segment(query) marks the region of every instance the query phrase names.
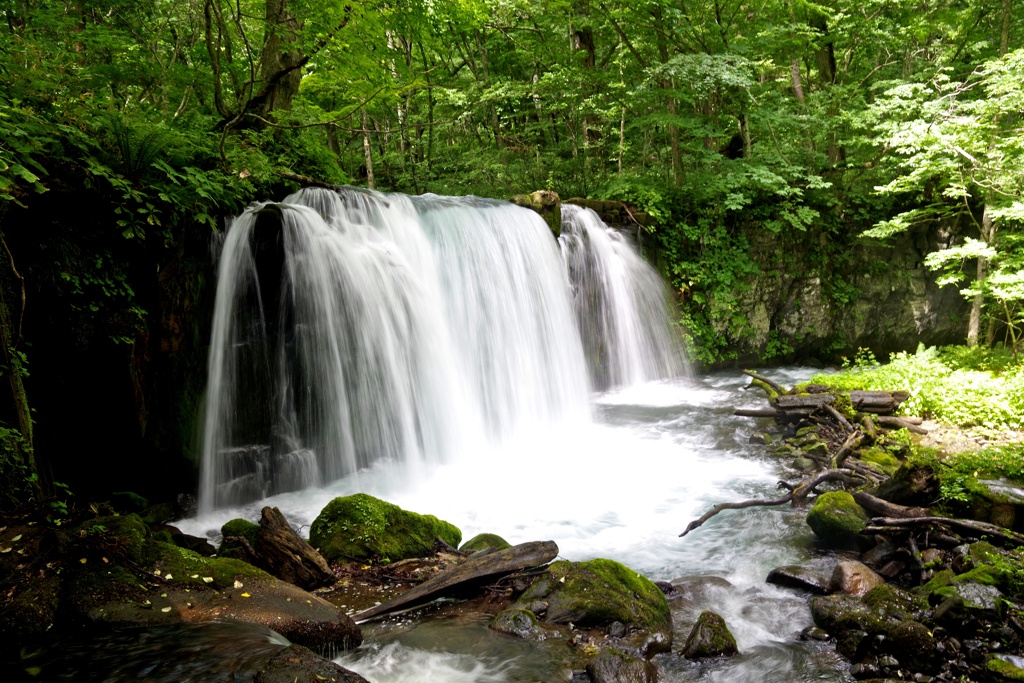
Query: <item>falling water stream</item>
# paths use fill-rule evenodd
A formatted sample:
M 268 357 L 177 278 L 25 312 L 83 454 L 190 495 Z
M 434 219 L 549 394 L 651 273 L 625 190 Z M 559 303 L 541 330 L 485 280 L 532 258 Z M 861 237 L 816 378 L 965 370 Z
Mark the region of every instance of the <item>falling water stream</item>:
M 831 648 L 797 640 L 810 619 L 805 596 L 763 583 L 770 568 L 795 562 L 825 569 L 830 559 L 815 543 L 798 510 L 760 508 L 721 514 L 683 539 L 677 534 L 716 502 L 776 495 L 775 484 L 785 473 L 748 440 L 754 421 L 731 416 L 734 407 L 759 404 L 738 373 L 689 377 L 677 345 L 665 286 L 622 234 L 605 226 L 590 210 L 565 205 L 560 245 L 537 215 L 509 204 L 473 198 L 409 197 L 355 191 L 304 190 L 282 203 L 254 207 L 234 221 L 223 246 L 210 366 L 199 517 L 179 523 L 187 533 L 211 533 L 233 517 L 255 518 L 261 505 L 274 505 L 304 530 L 331 498 L 361 491 L 414 511 L 433 514 L 458 526 L 466 539 L 480 532 L 497 533 L 512 543 L 554 539 L 564 559 L 612 558 L 656 580 L 686 579 L 701 588 L 672 606 L 678 645 L 702 608 L 722 614 L 738 640 L 739 657 L 694 664 L 672 654 L 655 658 L 665 681 L 846 681 L 847 677 Z M 366 643 L 338 661 L 376 683 L 407 681 L 473 682 L 568 680 L 556 654 L 565 643 L 531 644 L 488 631 L 484 618 L 397 620 L 365 627 Z M 792 383 L 810 373 L 795 369 L 772 371 L 780 382 Z

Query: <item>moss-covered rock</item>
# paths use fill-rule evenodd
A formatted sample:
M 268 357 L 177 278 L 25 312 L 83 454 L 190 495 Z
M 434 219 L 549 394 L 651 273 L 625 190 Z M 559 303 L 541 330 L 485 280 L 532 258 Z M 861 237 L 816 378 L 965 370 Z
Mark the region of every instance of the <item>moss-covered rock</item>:
M 18 586 L 15 593 L 0 610 L 0 632 L 16 639 L 24 639 L 42 636 L 53 624 L 57 611 L 62 582 L 56 574 L 49 573 L 42 576 L 31 576 Z
M 1009 683 L 1024 682 L 1024 669 L 1007 660 L 998 655 L 994 655 L 987 658 L 985 669 L 991 679 L 997 683 Z
M 222 539 L 233 537 L 237 537 L 244 538 L 254 549 L 255 547 L 260 528 L 258 524 L 240 518 L 236 518 L 225 523 L 221 528 Z
M 499 550 L 511 547 L 511 545 L 501 537 L 495 534 L 486 533 L 482 533 L 465 542 L 459 549 L 463 552 L 474 552 L 482 550 Z
M 269 574 L 245 562 L 230 558 L 207 558 L 187 549 L 157 541 L 150 541 L 147 545 L 145 567 L 152 569 L 153 575 L 169 582 L 208 586 L 218 589 L 223 589 L 233 586 L 238 577 L 259 577 L 270 578 Z
M 878 471 L 891 477 L 898 471 L 901 465 L 900 461 L 887 451 L 881 448 L 873 447 L 875 448 L 865 448 L 860 453 L 860 459 Z
M 515 195 L 509 201 L 519 206 L 533 210 L 543 218 L 556 238 L 561 235 L 561 201 L 558 194 L 549 190 L 539 190 L 528 194 Z
M 843 491 L 826 492 L 818 497 L 807 516 L 807 522 L 816 535 L 826 541 L 840 545 L 845 545 L 858 542 L 860 532 L 866 525 L 868 518 L 867 514 L 856 502 L 851 494 Z
M 144 559 L 144 550 L 149 534 L 149 529 L 139 516 L 134 514 L 97 517 L 82 523 L 70 531 L 71 538 L 84 557 L 100 559 L 105 556 L 110 560 L 117 558 L 123 558 L 135 563 L 142 563 Z
M 543 599 L 547 601 L 546 622 L 559 624 L 572 623 L 585 626 L 606 627 L 616 621 L 638 630 L 655 631 L 670 634 L 672 621 L 667 601 L 662 591 L 650 580 L 622 564 L 609 559 L 596 559 L 585 562 L 558 561 L 551 565 L 547 575 L 538 580 L 521 598 L 519 602 Z
M 424 515 L 406 511 L 397 506 L 369 495 L 361 493 L 333 499 L 323 510 L 310 527 L 310 542 L 330 562 L 353 560 L 363 561 L 376 559 L 393 561 L 425 556 L 431 553 L 437 538 L 456 548 L 461 540 L 461 531 L 456 527 L 431 515 Z
M 699 616 L 691 631 L 683 648 L 682 655 L 690 659 L 735 655 L 738 651 L 735 639 L 721 616 L 711 611 L 702 611 Z

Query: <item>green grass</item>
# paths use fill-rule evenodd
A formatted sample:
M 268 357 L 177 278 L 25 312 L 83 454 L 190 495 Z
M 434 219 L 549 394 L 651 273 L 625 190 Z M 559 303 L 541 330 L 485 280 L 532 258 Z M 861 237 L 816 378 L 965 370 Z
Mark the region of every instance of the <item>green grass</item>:
M 960 427 L 982 427 L 992 429 L 1020 429 L 1024 420 L 1024 366 L 1015 363 L 1010 353 L 999 349 L 968 348 L 963 346 L 922 348 L 913 353 L 900 352 L 892 355 L 887 364 L 874 364 L 870 353 L 859 352 L 851 366 L 838 373 L 827 375 L 817 375 L 810 381 L 841 390 L 907 390 L 911 396 L 900 408 L 900 414 L 922 416 Z

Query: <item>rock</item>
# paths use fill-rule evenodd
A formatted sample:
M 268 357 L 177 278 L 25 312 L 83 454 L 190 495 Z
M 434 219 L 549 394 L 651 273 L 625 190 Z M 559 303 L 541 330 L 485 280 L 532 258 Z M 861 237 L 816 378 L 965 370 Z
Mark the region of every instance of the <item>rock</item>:
M 403 559 L 426 556 L 432 552 L 437 538 L 456 548 L 461 540 L 461 532 L 453 525 L 430 515 L 423 515 L 403 510 L 397 506 L 365 494 L 334 498 L 323 510 L 310 527 L 310 542 L 329 562 L 381 560 L 397 561 Z
M 824 594 L 828 592 L 828 580 L 824 577 L 817 573 L 797 565 L 787 565 L 771 570 L 766 579 L 766 583 L 803 590 L 818 594 Z
M 532 641 L 542 641 L 546 639 L 547 635 L 545 631 L 540 625 L 535 614 L 529 610 L 509 609 L 501 612 L 493 618 L 488 627 L 492 630 Z
M 875 566 L 879 566 L 885 563 L 891 556 L 895 554 L 898 549 L 896 545 L 890 542 L 886 541 L 878 544 L 864 553 L 861 559 L 866 564 Z
M 293 585 L 264 574 L 260 576 L 242 577 L 229 587 L 220 590 L 189 588 L 181 584 L 172 585 L 128 599 L 119 598 L 106 601 L 89 612 L 92 621 L 122 627 L 169 625 L 180 622 L 203 623 L 218 620 L 228 620 L 262 625 L 272 629 L 294 642 L 309 647 L 331 646 L 346 649 L 357 647 L 362 641 L 361 631 L 350 618 L 334 605 Z
M 859 596 L 865 595 L 870 589 L 885 583 L 885 579 L 876 573 L 863 563 L 855 561 L 845 561 L 837 564 L 830 579 L 830 590 L 834 592 L 840 592 L 848 595 Z
M 1002 654 L 990 655 L 986 660 L 985 669 L 993 683 L 1012 683 L 1024 681 L 1024 657 Z
M 887 451 L 881 448 L 873 447 L 860 450 L 859 458 L 877 471 L 891 477 L 899 470 L 901 464 L 900 461 Z
M 7 637 L 22 642 L 42 636 L 51 628 L 56 617 L 62 582 L 57 573 L 48 573 L 41 576 L 33 575 L 19 582 L 12 597 L 5 601 L 0 612 L 0 632 Z
M 110 493 L 110 503 L 117 511 L 127 513 L 139 513 L 150 507 L 150 503 L 148 499 L 140 495 L 130 491 L 122 491 Z
M 738 651 L 735 639 L 727 627 L 723 618 L 714 612 L 704 611 L 700 614 L 689 635 L 681 653 L 686 658 L 693 659 L 733 655 Z
M 225 523 L 221 528 L 222 539 L 226 540 L 232 537 L 237 537 L 244 538 L 250 546 L 255 547 L 260 528 L 260 525 L 241 518 L 236 518 Z M 221 551 L 223 553 L 223 541 Z
M 281 579 L 308 590 L 333 584 L 336 578 L 329 568 L 326 560 L 292 529 L 279 509 L 267 506 L 262 509 L 261 517 L 255 550 L 260 566 Z
M 670 638 L 672 627 L 672 618 L 665 595 L 653 582 L 618 562 L 606 559 L 595 559 L 585 562 L 558 561 L 550 566 L 547 575 L 539 579 L 519 600 L 524 603 L 540 599 L 548 603 L 544 619 L 546 623 L 563 624 L 572 623 L 583 626 L 607 627 L 617 620 L 632 629 L 661 632 Z
M 486 549 L 499 550 L 511 547 L 511 545 L 501 537 L 494 534 L 482 533 L 465 542 L 459 549 L 462 552 L 475 552 Z
M 182 532 L 178 528 L 171 525 L 163 524 L 153 524 L 149 527 L 154 534 L 166 533 L 165 537 L 171 543 L 180 547 L 185 548 L 204 556 L 209 557 L 217 553 L 217 549 L 206 538 L 189 535 Z
M 220 683 L 225 680 L 240 683 L 367 683 L 363 678 L 299 645 L 292 644 L 273 631 L 258 625 L 233 622 L 212 622 L 201 624 L 173 624 L 95 636 L 83 642 L 62 642 L 60 647 L 40 657 L 40 680 L 65 680 L 146 681 L 150 683 Z
M 561 235 L 561 201 L 558 194 L 549 190 L 540 190 L 527 194 L 514 195 L 509 201 L 514 204 L 533 210 L 541 216 L 547 224 L 556 238 Z
M 854 500 L 851 494 L 842 491 L 826 492 L 819 496 L 807 516 L 807 522 L 816 535 L 828 542 L 843 546 L 858 543 L 860 539 L 859 534 L 866 524 L 868 518 L 866 513 Z
M 954 579 L 953 584 L 934 590 L 934 594 L 947 600 L 955 597 L 961 600 L 956 606 L 975 618 L 981 620 L 993 620 L 1002 619 L 1005 612 L 1006 599 L 1002 592 L 994 586 L 972 581 L 961 581 Z
M 615 648 L 606 647 L 592 660 L 586 666 L 586 671 L 593 683 L 655 683 L 658 679 L 656 667 L 652 663 L 634 655 Z

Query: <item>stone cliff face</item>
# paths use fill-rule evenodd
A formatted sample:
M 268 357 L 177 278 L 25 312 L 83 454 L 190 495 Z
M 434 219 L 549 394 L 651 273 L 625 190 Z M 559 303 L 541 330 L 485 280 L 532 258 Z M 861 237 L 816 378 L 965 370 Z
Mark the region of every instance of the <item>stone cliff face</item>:
M 872 350 L 880 359 L 894 351 L 915 349 L 919 342 L 929 346 L 964 342 L 970 305 L 955 286 L 937 287 L 934 274 L 922 264 L 926 255 L 949 245 L 956 235 L 947 230 L 927 228 L 895 237 L 887 242 L 854 238 L 837 265 L 821 265 L 820 251 L 826 244 L 826 236 L 813 231 L 784 237 L 758 228 L 748 228 L 746 236 L 750 246 L 750 255 L 761 271 L 748 279 L 745 290 L 732 292 L 735 302 L 728 306 L 730 314 L 715 322 L 716 332 L 729 341 L 740 362 L 771 361 L 796 361 L 814 357 L 823 360 L 864 347 Z M 621 202 L 570 199 L 566 201 L 594 209 L 608 224 L 636 233 L 637 223 L 648 225 L 651 217 L 627 210 Z M 648 257 L 657 261 L 658 254 L 648 253 Z
M 935 274 L 923 266 L 926 254 L 944 247 L 950 236 L 922 230 L 897 237 L 885 244 L 871 240 L 858 240 L 850 249 L 844 265 L 833 268 L 808 263 L 810 250 L 779 243 L 772 234 L 750 234 L 752 256 L 762 271 L 751 279 L 749 289 L 739 294 L 739 313 L 745 316 L 750 329 L 739 350 L 742 355 L 759 356 L 774 342 L 784 349 L 781 355 L 794 357 L 823 356 L 860 347 L 870 348 L 880 357 L 892 351 L 914 349 L 920 342 L 928 346 L 964 342 L 970 305 L 955 286 L 940 287 L 935 284 Z M 719 332 L 729 334 L 724 324 Z

